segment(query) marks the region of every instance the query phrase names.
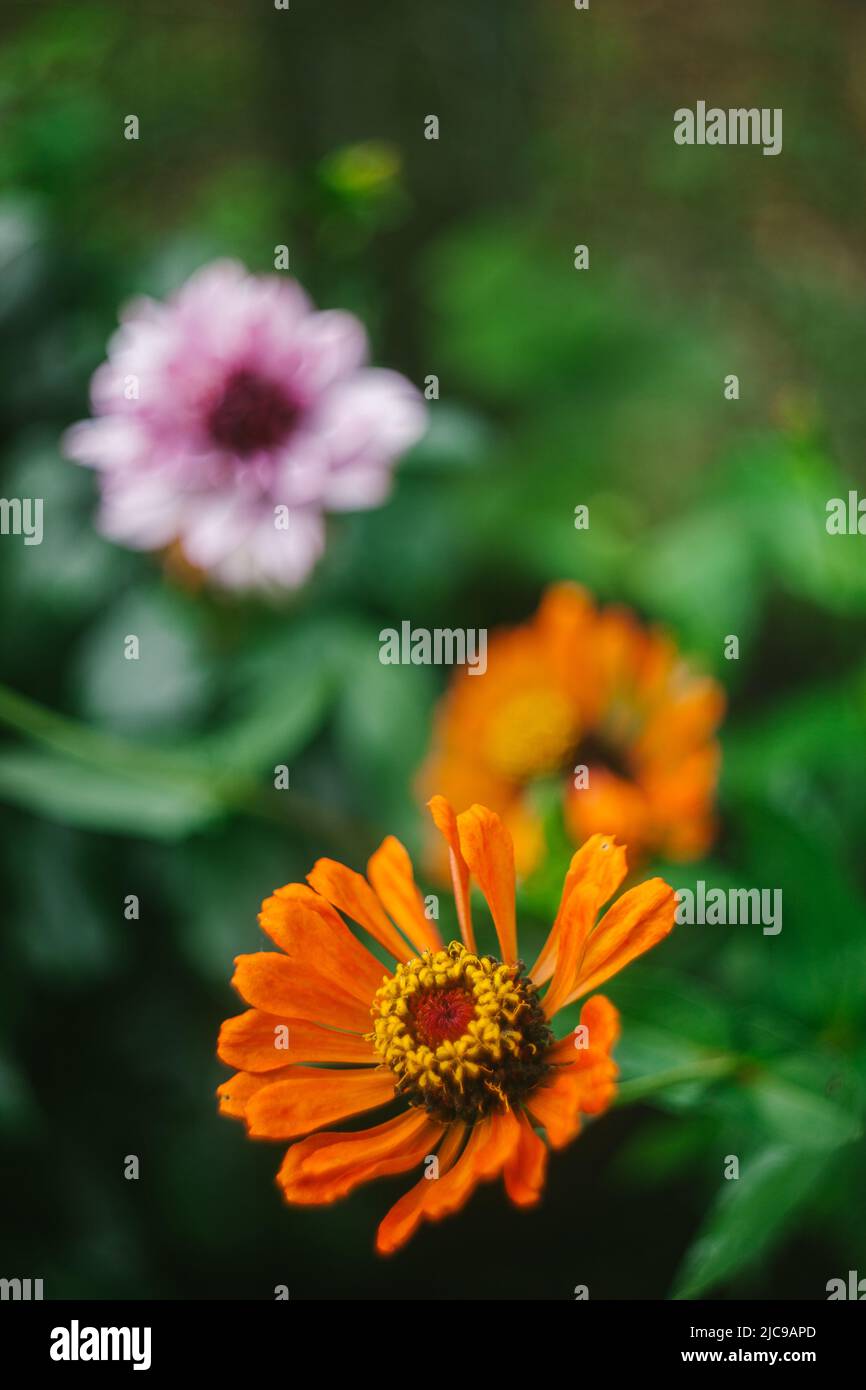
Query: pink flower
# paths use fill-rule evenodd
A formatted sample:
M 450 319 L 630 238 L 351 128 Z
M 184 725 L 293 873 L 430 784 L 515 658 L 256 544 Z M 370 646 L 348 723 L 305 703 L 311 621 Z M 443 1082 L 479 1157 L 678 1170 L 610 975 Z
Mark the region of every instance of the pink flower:
M 166 304 L 143 298 L 127 306 L 109 346 L 108 359 L 94 374 L 91 391 L 94 417 L 70 428 L 63 440 L 66 456 L 99 470 L 102 500 L 98 526 L 107 537 L 136 549 L 151 550 L 177 545 L 187 563 L 207 572 L 217 584 L 231 589 L 295 587 L 306 578 L 324 548 L 324 512 L 373 508 L 387 497 L 396 458 L 418 439 L 426 426 L 421 394 L 397 372 L 365 367 L 369 349 L 363 327 L 353 315 L 340 311 L 316 312 L 298 282 L 277 276 L 253 277 L 238 263 L 220 260 L 202 268 Z

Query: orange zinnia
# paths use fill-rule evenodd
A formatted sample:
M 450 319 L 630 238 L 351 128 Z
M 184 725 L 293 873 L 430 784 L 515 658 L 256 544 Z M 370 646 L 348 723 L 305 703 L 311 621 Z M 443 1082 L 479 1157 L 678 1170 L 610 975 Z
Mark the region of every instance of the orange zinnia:
M 244 1119 L 251 1138 L 302 1139 L 289 1148 L 276 1178 L 287 1201 L 302 1204 L 330 1203 L 370 1179 L 431 1166 L 388 1213 L 378 1229 L 377 1250 L 387 1255 L 406 1243 L 422 1220 L 436 1220 L 462 1207 L 478 1183 L 502 1174 L 510 1200 L 523 1207 L 539 1200 L 548 1152 L 539 1128 L 554 1149 L 567 1144 L 580 1130 L 580 1115 L 603 1111 L 613 1098 L 617 1068 L 609 1053 L 619 1033 L 618 1011 L 598 994 L 583 1003 L 579 1029 L 557 1041 L 549 1025 L 556 1013 L 602 983 L 667 934 L 674 924 L 674 891 L 659 878 L 635 886 L 595 921 L 626 875 L 626 851 L 609 836 L 595 835 L 572 857 L 553 928 L 531 972 L 517 958 L 513 843 L 499 816 L 478 804 L 457 817 L 445 798 L 433 797 L 430 812 L 447 845 L 462 941 L 445 945 L 434 922 L 427 918 L 407 851 L 389 836 L 369 861 L 367 878 L 332 860 L 319 859 L 305 884 L 288 884 L 264 901 L 259 923 L 284 954 L 265 952 L 237 957 L 234 984 L 251 1009 L 223 1023 L 217 1047 L 220 1059 L 239 1070 L 218 1089 L 222 1112 Z M 477 953 L 469 894 L 473 876 L 487 903 L 499 942 L 500 958 Z M 399 1113 L 370 1129 L 353 1132 L 312 1132 L 396 1101 L 403 1102 Z M 346 925 L 344 912 L 391 957 L 388 972 Z
M 630 610 L 614 607 L 598 610 L 589 595 L 575 584 L 563 583 L 548 588 L 535 615 L 526 623 L 491 636 L 485 674 L 463 670 L 456 675 L 438 711 L 432 750 L 419 778 L 421 796 L 441 790 L 458 809 L 480 799 L 501 814 L 514 835 L 519 873 L 530 873 L 544 853 L 541 824 L 529 793 L 533 784 L 552 777 L 562 783 L 564 824 L 574 844 L 601 830 L 621 836 L 635 857 L 654 851 L 679 862 L 704 853 L 715 833 L 713 806 L 720 754 L 713 736 L 724 709 L 723 693 L 715 680 L 693 674 L 666 633 L 642 627 Z M 431 866 L 444 871 L 445 861 L 434 845 Z

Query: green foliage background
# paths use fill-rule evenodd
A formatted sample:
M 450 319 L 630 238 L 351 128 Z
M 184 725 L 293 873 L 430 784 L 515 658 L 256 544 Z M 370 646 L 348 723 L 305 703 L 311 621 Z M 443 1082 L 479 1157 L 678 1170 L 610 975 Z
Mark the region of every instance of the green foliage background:
M 278 1282 L 301 1298 L 569 1299 L 579 1283 L 595 1297 L 825 1297 L 826 1280 L 866 1266 L 864 1178 L 866 713 L 866 539 L 826 535 L 825 502 L 863 484 L 865 281 L 863 201 L 866 12 L 845 0 L 732 0 L 723 6 L 617 0 L 578 14 L 566 0 L 294 1 L 286 14 L 265 3 L 64 4 L 8 6 L 0 19 L 0 420 L 4 495 L 45 498 L 43 546 L 0 538 L 3 930 L 0 952 L 0 1139 L 3 1151 L 0 1275 L 44 1278 L 47 1297 L 269 1298 Z M 664 624 L 727 688 L 721 835 L 710 860 L 684 869 L 652 865 L 675 882 L 782 888 L 784 929 L 685 927 L 609 989 L 624 1015 L 622 1103 L 553 1161 L 543 1207 L 520 1214 L 492 1187 L 389 1263 L 372 1256 L 373 1226 L 406 1181 L 379 1183 L 332 1209 L 289 1211 L 272 1184 L 280 1146 L 252 1144 L 215 1110 L 215 1032 L 237 1003 L 228 985 L 233 955 L 259 946 L 255 915 L 262 896 L 330 853 L 358 867 L 386 832 L 418 849 L 421 821 L 410 791 L 444 673 L 379 665 L 377 632 L 386 625 L 492 626 L 526 617 L 547 582 L 570 576 Z M 355 310 L 371 331 L 377 361 L 442 382 L 428 437 L 403 464 L 392 499 L 378 512 L 334 519 L 327 556 L 308 586 L 280 607 L 178 591 L 151 557 L 123 553 L 95 534 L 93 478 L 59 458 L 58 435 L 85 412 L 87 384 L 127 296 L 167 293 L 207 258 L 228 253 L 265 272 L 281 242 L 318 303 Z M 696 102 L 784 108 L 784 153 L 673 146 L 672 112 Z M 541 939 L 565 854 L 523 898 L 525 938 Z M 291 765 L 292 792 L 270 792 L 274 763 Z M 125 633 L 140 634 L 142 663 L 121 659 Z M 725 634 L 740 634 L 740 662 L 722 660 Z M 141 1181 L 123 1181 L 124 1155 L 141 1156 Z M 591 270 L 573 271 L 574 244 L 590 245 Z M 576 503 L 590 503 L 591 530 L 574 532 Z M 738 372 L 742 399 L 724 401 L 722 380 Z M 123 920 L 126 894 L 141 896 L 141 921 Z M 422 139 L 426 113 L 440 115 L 440 141 Z M 125 114 L 140 116 L 141 140 L 122 139 Z M 727 1154 L 740 1155 L 740 1181 L 722 1180 Z

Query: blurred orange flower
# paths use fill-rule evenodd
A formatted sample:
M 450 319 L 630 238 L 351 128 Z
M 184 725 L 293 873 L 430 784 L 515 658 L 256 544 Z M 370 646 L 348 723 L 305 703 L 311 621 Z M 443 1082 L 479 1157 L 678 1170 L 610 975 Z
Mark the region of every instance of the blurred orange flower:
M 263 905 L 259 922 L 281 951 L 238 956 L 233 984 L 252 1008 L 222 1024 L 218 1056 L 238 1071 L 218 1089 L 222 1113 L 244 1119 L 251 1138 L 300 1139 L 289 1148 L 276 1179 L 287 1201 L 300 1204 L 330 1203 L 368 1180 L 424 1167 L 424 1176 L 391 1208 L 378 1229 L 377 1250 L 386 1255 L 404 1244 L 423 1220 L 437 1220 L 463 1207 L 478 1183 L 502 1175 L 509 1198 L 520 1207 L 537 1202 L 544 1182 L 547 1146 L 562 1147 L 578 1134 L 582 1115 L 604 1111 L 614 1095 L 617 1070 L 610 1054 L 619 1032 L 618 1012 L 603 995 L 585 1001 L 577 1030 L 557 1042 L 549 1024 L 560 1009 L 592 991 L 665 936 L 674 925 L 674 891 L 659 878 L 635 886 L 596 920 L 626 876 L 626 852 L 611 836 L 595 835 L 573 856 L 551 933 L 532 971 L 518 961 L 513 843 L 499 816 L 478 804 L 458 817 L 443 797 L 434 797 L 429 806 L 447 847 L 462 941 L 445 945 L 416 886 L 408 853 L 396 838 L 388 837 L 369 861 L 367 878 L 332 860 L 319 860 L 304 884 L 281 887 Z M 473 878 L 485 897 L 499 942 L 499 958 L 478 953 L 469 898 Z M 400 1110 L 372 1128 L 345 1132 L 321 1129 L 397 1101 Z M 348 928 L 343 912 L 387 954 L 389 971 Z
M 564 583 L 548 588 L 535 615 L 527 623 L 491 635 L 484 676 L 460 670 L 439 706 L 430 754 L 418 778 L 422 798 L 439 789 L 459 808 L 479 799 L 500 813 L 514 835 L 518 872 L 526 874 L 544 857 L 542 826 L 527 794 L 534 781 L 553 777 L 561 780 L 565 823 L 574 844 L 603 829 L 623 837 L 635 857 L 654 851 L 679 862 L 700 856 L 716 833 L 713 810 L 720 755 L 714 735 L 724 711 L 724 695 L 716 680 L 692 673 L 667 634 L 643 627 L 630 611 L 620 607 L 596 608 L 589 594 L 575 585 Z M 433 844 L 431 868 L 444 869 L 444 860 Z

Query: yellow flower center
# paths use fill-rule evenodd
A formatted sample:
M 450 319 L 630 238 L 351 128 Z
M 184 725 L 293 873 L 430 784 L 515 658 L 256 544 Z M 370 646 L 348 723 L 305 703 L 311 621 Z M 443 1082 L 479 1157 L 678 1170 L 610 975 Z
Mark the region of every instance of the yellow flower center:
M 579 726 L 574 708 L 562 694 L 554 690 L 541 689 L 520 693 L 499 706 L 492 716 L 488 729 L 485 750 L 492 765 L 501 773 L 518 782 L 559 770 L 578 740 Z
M 432 1115 L 446 1122 L 457 1118 L 471 1122 L 497 1109 L 507 1109 L 533 1089 L 548 1069 L 547 1052 L 553 1040 L 534 985 L 524 976 L 522 964 L 507 965 L 490 956 L 473 955 L 461 943 L 453 942 L 444 950 L 424 953 L 399 967 L 377 992 L 371 1009 L 374 1025 L 371 1040 L 382 1059 L 397 1074 L 399 1090 L 415 1105 L 424 1106 Z

